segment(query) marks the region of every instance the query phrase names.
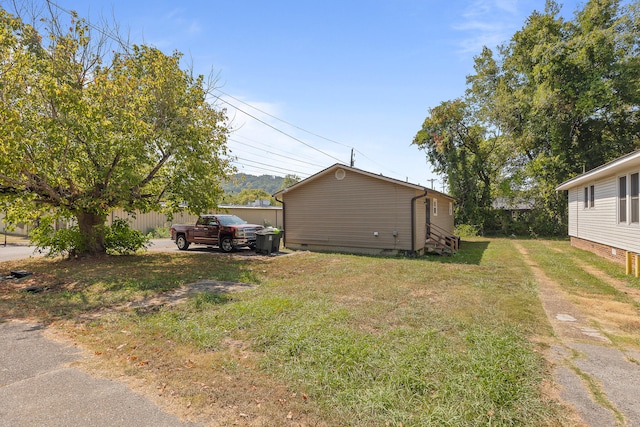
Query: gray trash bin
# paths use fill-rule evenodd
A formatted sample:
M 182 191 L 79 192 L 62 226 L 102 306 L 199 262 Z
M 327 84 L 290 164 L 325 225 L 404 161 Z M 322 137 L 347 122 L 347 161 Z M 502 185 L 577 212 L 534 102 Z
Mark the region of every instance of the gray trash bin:
M 267 228 L 256 232 L 256 252 L 262 254 L 268 255 L 274 252 L 278 252 L 279 251 L 281 235 L 282 234 L 279 230 Z

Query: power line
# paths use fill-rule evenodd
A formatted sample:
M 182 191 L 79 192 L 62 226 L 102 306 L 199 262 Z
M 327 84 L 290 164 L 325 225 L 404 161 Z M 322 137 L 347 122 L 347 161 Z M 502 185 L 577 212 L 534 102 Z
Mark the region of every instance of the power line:
M 361 151 L 348 145 L 323 136 L 305 129 L 292 123 L 271 114 L 257 107 L 227 93 L 216 87 L 215 90 L 228 97 L 272 118 L 311 135 L 335 144 L 345 147 L 354 149 L 358 153 L 371 162 L 396 175 L 401 175 L 397 172 L 389 169 L 373 160 L 367 156 Z M 233 105 L 218 97 L 216 98 L 233 106 Z
M 343 161 L 303 141 L 287 133 L 264 121 L 251 114 L 229 102 L 220 97 L 214 95 L 217 99 L 229 105 L 235 109 L 243 113 L 257 121 L 282 134 L 310 148 L 343 164 Z
M 258 147 L 253 146 L 252 148 L 262 151 L 270 150 L 274 153 L 282 152 L 283 150 L 293 155 L 292 150 L 286 150 L 279 145 L 278 147 L 274 147 L 274 146 L 264 142 L 262 139 L 258 140 L 249 137 L 245 135 L 236 134 L 232 133 L 233 139 L 230 135 L 229 140 L 243 144 L 243 143 L 248 145 L 247 141 L 251 142 L 258 145 Z M 297 152 L 296 151 L 295 155 L 298 161 L 314 162 L 318 162 L 318 157 L 315 153 Z M 313 166 L 324 168 L 326 164 L 319 165 L 313 162 Z
M 110 31 L 108 32 L 104 30 L 104 28 L 98 26 L 90 22 L 88 18 L 84 20 L 84 21 L 88 27 L 100 33 L 104 36 L 114 41 L 123 47 L 128 49 L 132 47 L 129 42 L 124 40 L 120 38 L 117 34 L 115 35 Z M 50 0 L 46 0 L 47 4 L 54 7 L 67 14 L 73 18 L 75 18 L 73 11 L 69 10 Z M 79 15 L 78 13 L 78 18 L 83 18 Z
M 222 98 L 213 94 L 212 96 L 268 127 L 316 151 L 341 163 L 345 163 L 342 160 L 315 147 L 310 144 L 305 142 L 262 120 Z M 344 147 L 351 148 L 351 146 L 331 139 L 305 129 L 287 121 L 279 118 L 237 98 L 225 92 L 218 88 L 214 89 L 222 94 L 259 112 L 299 130 L 324 140 Z M 86 20 L 87 25 L 91 28 L 99 32 L 105 36 L 115 41 L 121 45 L 130 48 L 130 44 L 123 40 Z M 360 150 L 354 148 L 355 151 L 371 162 L 396 175 L 401 175 L 397 172 L 392 170 L 370 158 Z M 46 0 L 48 4 L 64 12 L 73 17 L 73 12 L 65 8 L 50 0 Z
M 349 145 L 327 138 L 323 136 L 307 130 L 303 128 L 271 114 L 254 106 L 231 95 L 225 92 L 218 88 L 215 88 L 215 90 L 230 98 L 266 115 L 299 130 L 311 135 L 322 139 L 327 141 L 344 147 L 351 148 Z M 218 99 L 222 100 L 219 96 Z
M 275 152 L 269 151 L 262 147 L 257 147 L 253 145 L 237 140 L 238 139 L 229 138 L 228 140 L 236 143 L 250 147 L 255 149 L 264 151 L 268 154 L 274 155 L 294 161 L 316 167 L 322 167 L 324 166 L 312 163 L 302 160 L 296 159 L 292 157 L 281 154 L 279 154 Z
M 236 156 L 235 159 L 241 160 L 247 162 L 254 163 L 260 165 L 267 166 L 272 168 L 279 169 L 285 172 L 294 172 L 294 173 L 306 175 L 306 173 L 285 168 L 281 168 L 267 163 L 264 163 L 252 160 L 239 157 Z
M 286 162 L 282 160 L 263 156 L 257 157 L 254 152 L 248 151 L 241 149 L 233 150 L 229 155 L 231 159 L 236 158 L 240 160 L 244 160 L 277 168 L 287 172 L 292 171 L 291 173 L 303 173 L 298 171 L 294 171 L 293 169 L 302 169 L 306 170 L 310 169 L 316 171 L 317 167 L 299 167 L 290 162 Z
M 278 170 L 271 169 L 266 167 L 257 166 L 246 164 L 241 162 L 233 161 L 234 165 L 244 166 L 251 169 L 252 170 L 258 170 L 270 172 L 274 174 L 282 174 L 282 171 Z M 309 174 L 302 174 L 302 177 L 305 177 L 311 175 Z M 292 172 L 294 171 L 289 171 Z

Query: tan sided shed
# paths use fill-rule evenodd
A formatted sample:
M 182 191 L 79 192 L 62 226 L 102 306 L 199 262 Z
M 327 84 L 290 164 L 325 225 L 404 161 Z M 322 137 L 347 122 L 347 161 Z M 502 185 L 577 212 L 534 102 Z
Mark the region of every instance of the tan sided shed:
M 391 255 L 399 253 L 416 254 L 424 253 L 427 247 L 428 233 L 453 237 L 454 217 L 454 199 L 448 195 L 417 185 L 339 164 L 336 164 L 273 195 L 283 203 L 284 246 L 291 249 L 369 254 L 386 254 Z

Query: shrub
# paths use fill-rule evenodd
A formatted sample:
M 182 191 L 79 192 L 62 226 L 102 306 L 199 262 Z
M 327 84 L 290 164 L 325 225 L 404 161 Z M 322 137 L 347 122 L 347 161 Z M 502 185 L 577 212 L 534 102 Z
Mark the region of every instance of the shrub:
M 475 237 L 479 235 L 478 227 L 470 224 L 460 224 L 455 227 L 454 234 L 459 237 L 464 238 Z
M 82 251 L 85 247 L 86 243 L 81 234 L 77 225 L 66 228 L 56 230 L 54 226 L 54 218 L 50 217 L 42 217 L 39 221 L 37 226 L 30 232 L 30 241 L 36 245 L 36 250 L 41 253 L 46 252 L 46 256 L 67 255 L 72 258 L 78 252 Z
M 123 219 L 115 219 L 110 227 L 106 227 L 105 240 L 105 245 L 108 254 L 119 254 L 121 255 L 134 253 L 139 250 L 148 247 L 149 241 L 148 237 L 138 230 L 134 230 L 130 228 L 127 220 Z
M 71 258 L 75 257 L 77 253 L 83 252 L 87 244 L 86 240 L 76 225 L 56 230 L 54 226 L 54 217 L 44 217 L 39 220 L 39 224 L 31 231 L 30 239 L 36 246 L 36 250 L 49 256 L 65 255 Z M 105 226 L 104 242 L 107 254 L 130 254 L 147 247 L 150 239 L 139 231 L 130 228 L 127 219 L 118 219 L 113 221 L 112 226 Z

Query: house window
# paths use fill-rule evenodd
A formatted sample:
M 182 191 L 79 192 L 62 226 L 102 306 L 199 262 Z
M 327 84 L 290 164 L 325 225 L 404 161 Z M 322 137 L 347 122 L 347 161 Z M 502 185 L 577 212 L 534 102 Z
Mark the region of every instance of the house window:
M 592 186 L 586 187 L 584 189 L 584 207 L 585 209 L 594 207 L 595 199 L 595 190 L 594 185 L 590 185 Z
M 631 207 L 631 223 L 636 223 L 636 224 L 640 222 L 640 185 L 639 179 L 640 175 L 639 173 L 635 173 L 630 175 L 630 191 Z
M 618 219 L 620 223 L 626 223 L 627 219 L 627 176 L 623 176 L 619 177 L 618 188 L 619 197 L 618 208 Z
M 436 216 L 437 216 L 438 212 L 437 199 L 433 199 L 432 203 L 433 209 L 433 215 Z
M 449 215 L 452 216 L 453 214 L 453 202 L 449 202 Z

